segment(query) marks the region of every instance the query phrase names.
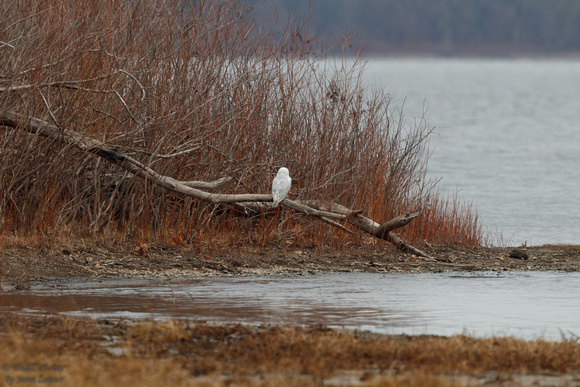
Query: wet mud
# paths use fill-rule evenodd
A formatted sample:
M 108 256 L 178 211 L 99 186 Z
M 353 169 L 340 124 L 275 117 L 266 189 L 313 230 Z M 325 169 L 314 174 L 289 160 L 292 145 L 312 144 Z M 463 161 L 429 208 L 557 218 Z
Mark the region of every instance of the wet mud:
M 20 248 L 5 248 L 0 254 L 0 276 L 3 286 L 7 284 L 17 288 L 26 288 L 37 282 L 64 281 L 75 278 L 98 277 L 126 277 L 135 278 L 217 276 L 304 274 L 316 272 L 384 272 L 407 273 L 458 271 L 498 271 L 523 270 L 544 271 L 548 270 L 563 271 L 580 271 L 580 245 L 550 245 L 529 247 L 479 248 L 437 247 L 427 245 L 421 247 L 436 259 L 432 260 L 401 252 L 389 247 L 384 248 L 363 246 L 342 250 L 281 248 L 264 250 L 252 249 L 209 249 L 201 253 L 191 248 L 178 246 L 138 249 L 126 251 L 100 247 L 73 250 L 63 249 L 45 250 Z

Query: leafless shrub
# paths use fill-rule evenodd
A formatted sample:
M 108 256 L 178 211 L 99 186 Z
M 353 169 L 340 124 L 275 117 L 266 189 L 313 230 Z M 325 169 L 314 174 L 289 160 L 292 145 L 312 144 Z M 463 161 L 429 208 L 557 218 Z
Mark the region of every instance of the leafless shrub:
M 361 80 L 362 63 L 359 57 L 324 61 L 313 50 L 306 25 L 290 21 L 261 23 L 253 19 L 251 9 L 235 1 L 173 1 L 16 0 L 1 2 L 0 37 L 0 107 L 41 119 L 119 148 L 160 173 L 182 180 L 210 180 L 227 175 L 235 178 L 223 189 L 227 192 L 268 192 L 271 179 L 279 166 L 288 166 L 296 183 L 291 193 L 292 198 L 333 200 L 382 220 L 406 211 L 421 209 L 434 184 L 425 179 L 427 157 L 426 140 L 431 131 L 424 122 L 408 129 L 390 114 L 388 93 L 367 89 Z M 50 239 L 66 230 L 71 236 L 121 230 L 125 238 L 169 240 L 177 233 L 190 240 L 197 235 L 242 229 L 234 215 L 220 208 L 168 193 L 92 156 L 7 127 L 0 134 L 0 201 L 0 229 Z M 478 223 L 470 213 L 453 212 L 441 204 L 430 209 L 438 212 L 407 237 L 424 238 L 445 223 L 453 230 L 442 240 L 476 243 L 481 239 Z M 329 230 L 323 226 L 300 227 L 297 238 L 327 238 Z M 252 226 L 275 231 L 274 222 L 257 221 Z M 295 216 L 285 227 L 298 227 L 301 218 Z

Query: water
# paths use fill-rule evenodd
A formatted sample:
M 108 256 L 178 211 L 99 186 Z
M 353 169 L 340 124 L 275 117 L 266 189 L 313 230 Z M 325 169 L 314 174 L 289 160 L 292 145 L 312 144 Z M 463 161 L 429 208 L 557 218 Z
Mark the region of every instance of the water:
M 369 61 L 366 71 L 367 81 L 385 88 L 394 97 L 392 106 L 402 110 L 408 127 L 425 111 L 429 125 L 436 128 L 436 134 L 431 138 L 430 147 L 433 152 L 429 165 L 430 177 L 441 177 L 446 191 L 452 193 L 458 192 L 464 202 L 474 202 L 485 230 L 496 236 L 499 231 L 503 239 L 495 242 L 516 245 L 526 242 L 530 245 L 580 243 L 580 169 L 580 60 L 551 60 L 411 59 L 382 59 Z
M 322 324 L 332 327 L 361 329 L 384 333 L 429 334 L 448 335 L 466 333 L 480 337 L 509 335 L 527 339 L 542 337 L 559 340 L 563 333 L 570 338 L 580 334 L 580 273 L 534 272 L 512 272 L 506 273 L 485 272 L 481 273 L 412 274 L 391 274 L 357 273 L 278 277 L 207 278 L 169 283 L 158 281 L 105 281 L 53 289 L 42 289 L 14 292 L 4 292 L 0 300 L 0 313 L 15 313 L 27 315 L 55 314 L 80 317 L 132 319 L 156 319 L 177 318 L 215 322 L 236 322 L 248 324 Z

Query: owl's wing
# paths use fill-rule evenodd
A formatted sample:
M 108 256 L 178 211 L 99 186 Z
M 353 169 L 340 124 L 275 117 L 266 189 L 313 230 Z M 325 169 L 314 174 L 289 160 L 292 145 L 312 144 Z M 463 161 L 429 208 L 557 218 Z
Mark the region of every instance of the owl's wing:
M 291 179 L 281 178 L 277 177 L 273 180 L 272 187 L 272 192 L 277 194 L 281 197 L 283 198 L 286 196 L 290 189 L 291 185 Z

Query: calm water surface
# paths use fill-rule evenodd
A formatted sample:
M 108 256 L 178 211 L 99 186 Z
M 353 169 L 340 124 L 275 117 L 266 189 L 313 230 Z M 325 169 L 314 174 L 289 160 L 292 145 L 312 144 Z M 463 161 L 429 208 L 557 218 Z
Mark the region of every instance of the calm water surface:
M 580 60 L 487 60 L 465 59 L 386 59 L 369 61 L 366 73 L 368 83 L 380 85 L 393 95 L 393 106 L 403 110 L 408 127 L 424 112 L 430 126 L 437 129 L 431 140 L 430 176 L 441 178 L 447 192 L 458 192 L 463 201 L 475 203 L 485 229 L 496 235 L 498 230 L 504 238 L 495 242 L 516 245 L 527 241 L 528 245 L 539 245 L 547 243 L 580 243 Z
M 214 322 L 237 322 L 250 324 L 324 324 L 333 327 L 362 329 L 385 333 L 430 334 L 448 335 L 466 333 L 478 336 L 498 336 L 509 335 L 529 339 L 544 337 L 559 340 L 563 333 L 570 338 L 580 334 L 580 273 L 532 272 L 516 272 L 506 273 L 484 272 L 438 274 L 430 273 L 411 275 L 355 273 L 281 277 L 205 278 L 178 283 L 157 281 L 97 282 L 59 288 L 4 293 L 0 299 L 0 312 L 33 315 L 56 314 L 99 318 L 150 319 L 181 318 Z

